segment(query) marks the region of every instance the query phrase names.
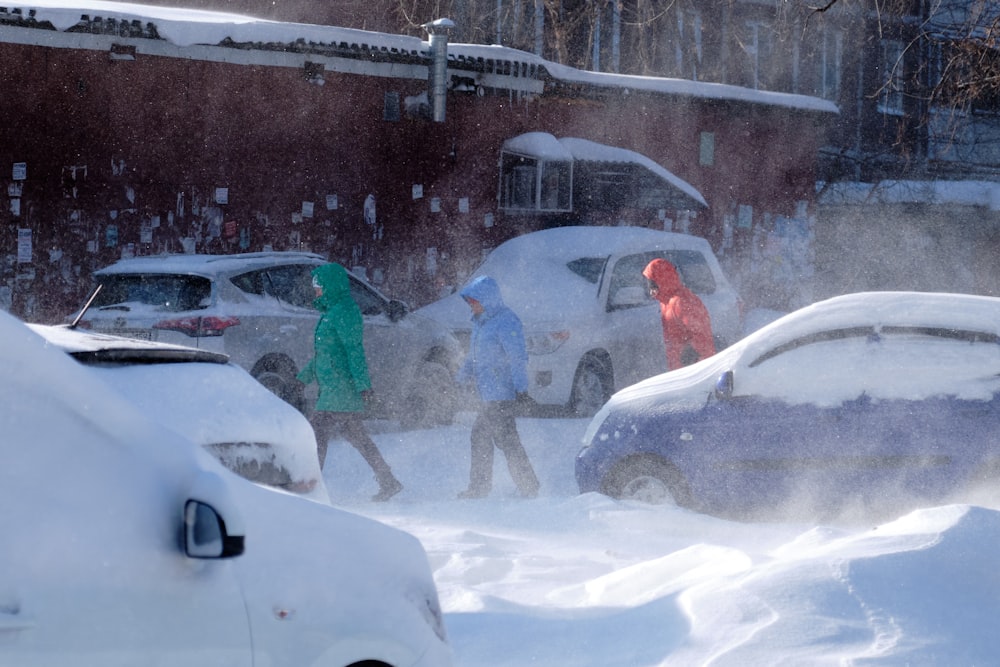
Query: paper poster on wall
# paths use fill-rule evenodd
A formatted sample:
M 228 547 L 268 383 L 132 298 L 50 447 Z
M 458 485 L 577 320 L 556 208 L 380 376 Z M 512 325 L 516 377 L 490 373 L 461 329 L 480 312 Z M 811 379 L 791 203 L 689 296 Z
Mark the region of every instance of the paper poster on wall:
M 15 198 L 10 200 L 9 209 L 12 216 L 16 217 L 20 217 L 21 206 L 21 202 L 20 198 Z
M 153 235 L 152 228 L 146 227 L 140 228 L 140 244 L 151 244 L 153 241 Z
M 458 199 L 458 208 L 459 212 L 465 214 L 469 213 L 470 208 L 469 201 L 469 197 L 463 197 Z
M 334 194 L 328 194 L 326 197 L 326 206 L 327 210 L 338 210 L 338 195 Z
M 441 201 L 439 197 L 433 197 L 430 201 L 430 211 L 433 213 L 439 213 L 441 210 Z
M 749 229 L 752 227 L 753 211 L 753 207 L 749 205 L 739 205 L 738 210 L 737 227 L 743 229 Z
M 118 227 L 115 225 L 107 225 L 105 236 L 105 246 L 109 248 L 117 247 L 118 243 Z
M 215 189 L 215 203 L 220 204 L 228 204 L 228 188 L 224 187 L 220 187 Z
M 491 228 L 494 223 L 494 217 L 492 213 L 486 213 L 484 216 L 484 226 L 487 228 Z
M 19 162 L 13 164 L 12 175 L 13 180 L 17 181 L 21 181 L 26 180 L 27 176 L 27 166 L 26 162 Z
M 31 263 L 32 259 L 32 229 L 26 229 L 18 228 L 17 233 L 17 263 Z
M 423 188 L 422 184 L 413 184 L 412 189 L 412 199 L 419 199 L 423 197 Z
M 312 218 L 314 213 L 314 202 L 310 201 L 303 201 L 302 204 L 301 213 L 303 218 Z

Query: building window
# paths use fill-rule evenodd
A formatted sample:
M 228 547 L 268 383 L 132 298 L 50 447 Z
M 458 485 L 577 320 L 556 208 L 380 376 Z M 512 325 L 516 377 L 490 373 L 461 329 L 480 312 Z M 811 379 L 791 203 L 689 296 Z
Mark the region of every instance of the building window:
M 823 50 L 821 55 L 820 94 L 824 99 L 837 100 L 840 94 L 841 78 L 841 66 L 843 55 L 843 34 L 838 30 L 825 30 L 823 36 Z
M 880 61 L 881 73 L 878 108 L 881 113 L 897 115 L 903 115 L 904 67 L 904 46 L 902 41 L 889 39 L 881 41 L 881 57 Z
M 570 162 L 562 161 L 548 161 L 511 153 L 502 153 L 500 181 L 501 185 L 500 204 L 503 209 L 510 211 L 545 213 L 552 212 L 567 212 L 572 210 L 572 166 Z
M 703 52 L 703 29 L 701 12 L 697 10 L 678 10 L 677 17 L 677 33 L 678 37 L 674 45 L 676 70 L 680 75 L 698 81 Z
M 767 89 L 767 83 L 770 78 L 770 74 L 767 69 L 770 63 L 772 49 L 771 38 L 773 28 L 765 23 L 753 21 L 746 23 L 746 39 L 743 47 L 748 59 L 749 77 L 749 86 L 755 89 Z
M 397 92 L 386 92 L 384 96 L 384 102 L 383 117 L 385 121 L 398 122 L 401 116 L 400 107 L 400 94 Z
M 699 162 L 701 166 L 714 166 L 715 139 L 715 134 L 711 132 L 702 132 L 700 136 L 700 149 Z

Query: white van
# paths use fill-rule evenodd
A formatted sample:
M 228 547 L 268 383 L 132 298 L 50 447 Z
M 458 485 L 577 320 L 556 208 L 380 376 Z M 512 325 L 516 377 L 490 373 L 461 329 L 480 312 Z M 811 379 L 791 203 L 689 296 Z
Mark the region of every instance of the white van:
M 642 270 L 653 258 L 665 258 L 676 266 L 684 284 L 701 298 L 710 314 L 717 350 L 738 340 L 742 329 L 740 299 L 726 278 L 709 244 L 704 238 L 637 227 L 569 226 L 534 232 L 511 239 L 494 249 L 469 278 L 488 274 L 499 283 L 504 301 L 518 314 L 524 324 L 529 354 L 529 394 L 538 404 L 568 407 L 577 416 L 592 416 L 616 390 L 667 370 L 658 302 L 648 296 Z M 442 321 L 467 345 L 471 329 L 470 310 L 457 293 L 419 309 L 416 313 Z

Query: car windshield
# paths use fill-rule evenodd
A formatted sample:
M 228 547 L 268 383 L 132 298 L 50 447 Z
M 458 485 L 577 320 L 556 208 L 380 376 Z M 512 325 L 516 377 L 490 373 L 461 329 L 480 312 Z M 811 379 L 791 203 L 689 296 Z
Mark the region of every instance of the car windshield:
M 211 281 L 203 276 L 163 274 L 122 274 L 101 276 L 98 281 L 102 287 L 91 306 L 98 309 L 127 304 L 142 304 L 166 311 L 176 312 L 205 309 L 210 305 Z

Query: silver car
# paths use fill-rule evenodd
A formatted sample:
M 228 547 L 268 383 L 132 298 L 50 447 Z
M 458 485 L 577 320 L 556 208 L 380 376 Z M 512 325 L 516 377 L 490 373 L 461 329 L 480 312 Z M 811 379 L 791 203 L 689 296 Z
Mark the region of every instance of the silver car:
M 94 273 L 101 288 L 79 324 L 93 331 L 180 344 L 223 353 L 275 393 L 307 414 L 315 386 L 304 388 L 295 376 L 313 354 L 313 334 L 318 315 L 312 304 L 315 297 L 309 272 L 328 261 L 318 254 L 294 252 L 263 252 L 231 255 L 167 255 L 124 259 Z M 356 275 L 350 273 L 351 293 L 364 315 L 364 342 L 375 395 L 370 416 L 398 419 L 407 428 L 447 423 L 455 413 L 451 375 L 460 355 L 459 343 L 443 325 L 408 312 L 406 304 L 388 298 Z
M 488 274 L 499 283 L 504 301 L 519 315 L 524 325 L 529 355 L 529 394 L 540 405 L 566 407 L 579 416 L 592 416 L 616 390 L 666 370 L 666 355 L 657 301 L 649 298 L 642 270 L 654 257 L 669 259 L 677 268 L 683 283 L 700 297 L 709 311 L 717 350 L 737 341 L 741 332 L 741 301 L 721 268 L 707 241 L 699 237 L 635 227 L 557 227 L 513 238 L 494 249 L 470 277 Z M 469 308 L 456 293 L 416 311 L 448 325 L 460 339 L 468 337 L 471 327 Z

